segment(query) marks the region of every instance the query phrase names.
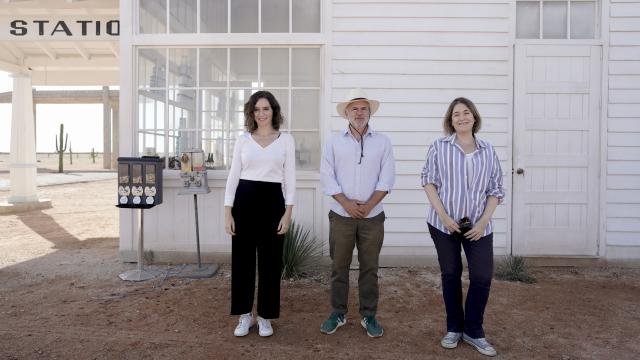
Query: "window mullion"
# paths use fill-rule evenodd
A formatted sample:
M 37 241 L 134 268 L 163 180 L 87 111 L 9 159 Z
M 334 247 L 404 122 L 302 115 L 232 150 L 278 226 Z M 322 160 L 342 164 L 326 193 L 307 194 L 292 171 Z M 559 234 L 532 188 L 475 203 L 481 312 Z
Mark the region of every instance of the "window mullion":
M 201 4 L 201 0 L 196 0 L 196 33 L 200 33 L 201 32 L 200 25 L 201 21 L 200 20 Z
M 288 52 L 289 53 L 288 60 L 289 64 L 288 65 L 288 107 L 287 111 L 289 118 L 289 124 L 288 131 L 290 134 L 293 127 L 292 106 L 293 99 L 292 78 L 292 47 L 289 47 Z
M 566 27 L 567 35 L 567 39 L 571 39 L 571 0 L 568 0 L 567 3 L 567 29 Z
M 171 22 L 170 12 L 171 0 L 167 0 L 166 13 L 166 33 L 170 33 L 170 20 Z
M 289 29 L 289 33 L 293 33 L 292 15 L 293 0 L 289 0 L 289 13 L 288 17 Z
M 539 20 L 539 39 L 542 39 L 543 37 L 543 18 L 544 14 L 543 7 L 543 0 L 540 0 L 539 3 L 539 15 L 540 13 Z
M 259 5 L 258 12 L 258 33 L 262 33 L 262 0 L 258 0 L 258 7 Z
M 171 131 L 169 125 L 169 88 L 168 84 L 169 78 L 169 59 L 168 48 L 164 48 L 165 60 L 165 88 L 164 95 L 165 99 L 164 106 L 164 115 L 163 113 L 165 128 L 165 151 L 167 155 L 166 158 L 169 159 L 169 135 Z M 174 154 L 176 150 L 174 147 Z
M 224 166 L 227 167 L 231 158 L 230 153 L 230 140 L 231 136 L 230 131 L 230 99 L 231 95 L 230 84 L 230 52 L 231 48 L 226 48 L 227 61 L 226 92 L 226 104 L 225 119 L 222 127 L 222 131 L 223 151 L 224 151 L 223 158 Z

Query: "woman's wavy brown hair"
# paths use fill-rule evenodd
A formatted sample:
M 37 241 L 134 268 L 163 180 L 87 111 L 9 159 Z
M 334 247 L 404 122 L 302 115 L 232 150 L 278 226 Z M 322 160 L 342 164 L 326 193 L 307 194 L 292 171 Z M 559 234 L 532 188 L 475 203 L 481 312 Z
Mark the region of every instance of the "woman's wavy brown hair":
M 272 118 L 272 125 L 273 129 L 278 130 L 283 122 L 283 118 L 280 106 L 273 94 L 268 91 L 261 90 L 263 91 L 258 91 L 252 95 L 244 106 L 245 126 L 246 131 L 252 133 L 258 128 L 254 115 L 256 104 L 262 98 L 266 99 L 269 103 L 273 113 Z
M 443 127 L 445 134 L 449 135 L 453 134 L 455 130 L 452 124 L 452 116 L 453 110 L 456 105 L 461 103 L 468 107 L 472 114 L 474 118 L 474 124 L 472 128 L 472 132 L 474 135 L 480 130 L 481 126 L 481 117 L 476 107 L 472 101 L 464 97 L 460 97 L 453 100 L 449 106 L 443 120 Z

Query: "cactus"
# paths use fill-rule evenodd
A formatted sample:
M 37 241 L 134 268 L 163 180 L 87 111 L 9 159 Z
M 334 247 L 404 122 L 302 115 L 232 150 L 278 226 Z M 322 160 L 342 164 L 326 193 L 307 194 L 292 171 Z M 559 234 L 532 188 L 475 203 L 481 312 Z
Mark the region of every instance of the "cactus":
M 70 162 L 71 166 L 73 163 L 73 159 L 72 155 L 73 155 L 72 151 L 71 144 L 69 144 L 69 148 Z
M 68 134 L 66 134 L 64 142 L 64 146 L 63 147 L 63 142 L 62 140 L 64 132 L 64 125 L 60 123 L 60 138 L 58 141 L 58 137 L 56 134 L 56 142 L 55 144 L 59 159 L 59 163 L 58 172 L 61 173 L 63 172 L 63 155 L 66 150 L 67 146 Z
M 97 155 L 94 150 L 94 148 L 92 148 L 90 155 L 89 155 L 92 160 L 92 161 L 95 165 L 96 162 L 96 159 Z

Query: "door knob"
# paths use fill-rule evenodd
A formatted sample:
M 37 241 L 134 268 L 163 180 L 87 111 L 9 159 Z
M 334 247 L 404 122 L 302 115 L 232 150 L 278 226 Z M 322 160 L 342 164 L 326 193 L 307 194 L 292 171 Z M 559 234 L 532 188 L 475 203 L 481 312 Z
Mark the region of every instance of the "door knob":
M 520 168 L 519 167 L 516 171 L 516 173 L 520 175 L 524 174 L 524 169 Z

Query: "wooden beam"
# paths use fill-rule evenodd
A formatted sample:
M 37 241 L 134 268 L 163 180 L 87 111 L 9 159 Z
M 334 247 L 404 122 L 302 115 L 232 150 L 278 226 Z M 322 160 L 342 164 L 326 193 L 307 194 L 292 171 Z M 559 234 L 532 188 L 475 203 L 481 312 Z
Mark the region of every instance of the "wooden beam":
M 13 62 L 17 64 L 22 59 L 20 59 L 11 52 L 6 45 L 1 42 L 0 43 L 0 50 L 3 50 L 3 52 L 11 57 Z
M 88 60 L 86 61 L 90 60 L 91 56 L 79 43 L 74 41 L 72 44 L 75 49 L 76 49 L 83 59 Z
M 119 44 L 118 42 L 114 42 L 108 41 L 107 44 L 110 50 L 111 50 L 115 57 L 119 59 L 119 50 L 117 46 L 115 45 Z
M 14 57 L 23 62 L 25 58 L 25 56 L 24 52 L 17 47 L 14 43 L 6 41 L 2 42 L 2 43 Z
M 52 60 L 56 60 L 57 58 L 57 53 L 48 45 L 44 43 L 39 42 L 35 42 L 36 46 L 37 46 Z
M 8 62 L 1 60 L 0 61 L 0 70 L 1 70 L 13 73 L 23 73 L 27 74 L 30 73 L 29 69 L 23 66 Z

